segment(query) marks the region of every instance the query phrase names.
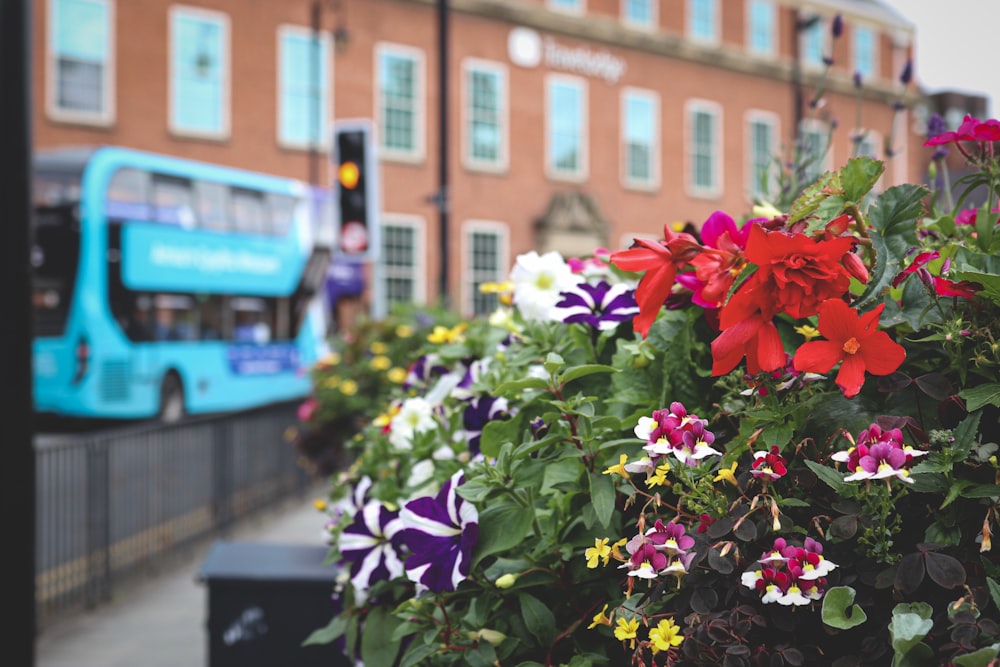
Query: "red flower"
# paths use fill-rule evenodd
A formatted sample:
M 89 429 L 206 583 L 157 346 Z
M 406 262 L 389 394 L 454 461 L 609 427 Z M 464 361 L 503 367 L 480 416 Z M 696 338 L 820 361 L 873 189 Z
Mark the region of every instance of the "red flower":
M 894 277 L 891 283 L 893 287 L 897 287 L 905 280 L 907 276 L 923 267 L 930 262 L 939 258 L 941 254 L 937 251 L 923 252 L 918 254 L 907 268 L 904 269 Z
M 933 279 L 935 291 L 938 296 L 947 297 L 958 297 L 972 300 L 977 292 L 982 289 L 981 285 L 968 281 L 961 281 L 957 282 L 938 276 L 934 276 Z
M 772 371 L 784 366 L 786 361 L 785 351 L 779 334 L 770 316 L 762 312 L 759 306 L 758 292 L 761 286 L 751 284 L 740 289 L 721 311 L 720 318 L 721 333 L 711 344 L 713 359 L 712 374 L 716 376 L 726 374 L 735 368 L 745 355 L 747 362 L 747 372 L 754 375 L 763 371 Z
M 610 262 L 622 270 L 630 272 L 645 272 L 636 290 L 635 297 L 640 313 L 633 319 L 633 328 L 645 337 L 656 318 L 664 302 L 671 293 L 678 269 L 683 267 L 702 250 L 693 236 L 686 233 L 673 233 L 664 225 L 664 240 L 659 242 L 640 239 L 635 239 L 630 249 L 613 253 L 610 258 Z
M 850 277 L 842 263 L 844 256 L 852 250 L 857 240 L 851 237 L 840 237 L 828 240 L 817 240 L 802 234 L 789 234 L 782 232 L 768 232 L 758 225 L 752 225 L 746 250 L 747 259 L 757 265 L 759 270 L 749 280 L 761 287 L 758 304 L 762 313 L 769 319 L 778 312 L 784 312 L 795 318 L 807 317 L 816 313 L 824 300 L 841 297 L 850 287 Z
M 960 141 L 991 142 L 1000 140 L 1000 121 L 993 119 L 982 121 L 970 115 L 966 115 L 962 123 L 956 131 L 944 132 L 925 141 L 924 146 L 937 146 Z
M 700 233 L 704 250 L 689 262 L 695 271 L 679 274 L 675 280 L 692 291 L 692 302 L 707 309 L 716 309 L 721 306 L 733 283 L 745 263 L 744 249 L 746 246 L 749 227 L 759 221 L 748 221 L 738 229 L 731 216 L 721 211 L 715 211 L 703 225 Z
M 839 299 L 830 299 L 820 304 L 818 329 L 828 340 L 806 342 L 800 346 L 793 359 L 795 370 L 822 373 L 828 373 L 837 363 L 842 363 L 835 381 L 846 397 L 851 398 L 859 392 L 864 382 L 865 372 L 875 375 L 887 375 L 895 372 L 905 359 L 905 351 L 903 347 L 891 340 L 886 332 L 877 330 L 879 318 L 884 308 L 883 304 L 864 314 L 860 314 Z

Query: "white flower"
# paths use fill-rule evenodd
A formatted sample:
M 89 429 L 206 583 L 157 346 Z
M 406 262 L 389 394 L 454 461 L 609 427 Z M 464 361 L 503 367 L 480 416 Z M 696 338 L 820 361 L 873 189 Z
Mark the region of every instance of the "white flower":
M 580 275 L 574 274 L 558 252 L 552 251 L 540 256 L 535 250 L 518 256 L 511 273 L 511 279 L 514 284 L 514 304 L 526 320 L 545 321 L 554 319 L 555 304 L 560 300 L 560 293 L 583 280 Z
M 390 442 L 399 450 L 406 451 L 412 449 L 412 440 L 415 435 L 431 430 L 436 424 L 433 417 L 432 405 L 425 399 L 418 397 L 406 399 L 401 406 L 399 412 L 394 416 L 390 425 Z

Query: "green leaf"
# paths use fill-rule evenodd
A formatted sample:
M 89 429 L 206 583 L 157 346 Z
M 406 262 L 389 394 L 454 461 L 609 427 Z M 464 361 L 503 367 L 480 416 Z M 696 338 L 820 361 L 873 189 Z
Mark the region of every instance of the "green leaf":
M 597 518 L 602 527 L 608 528 L 615 507 L 616 490 L 610 475 L 606 475 L 599 472 L 594 472 L 589 475 L 591 499 Z
M 827 466 L 821 464 L 815 461 L 808 460 L 804 462 L 820 479 L 833 489 L 839 493 L 848 484 L 843 481 L 843 474 Z
M 1000 497 L 1000 485 L 996 484 L 984 484 L 973 486 L 963 491 L 962 497 L 967 498 L 996 498 Z
M 391 640 L 396 628 L 402 621 L 394 616 L 387 607 L 373 606 L 363 622 L 361 645 L 361 659 L 367 665 L 392 665 L 395 661 L 399 650 L 400 644 Z
M 899 603 L 893 610 L 889 629 L 893 647 L 896 657 L 894 664 L 903 664 L 898 661 L 918 644 L 933 627 L 933 623 L 930 619 L 932 614 L 932 609 L 929 604 L 921 602 L 914 603 Z
M 487 457 L 494 458 L 498 456 L 502 446 L 507 443 L 520 443 L 522 436 L 520 419 L 495 419 L 487 422 L 483 429 L 480 442 L 480 451 Z
M 829 589 L 823 597 L 822 612 L 822 619 L 825 624 L 835 628 L 845 630 L 858 626 L 867 620 L 867 616 L 860 606 L 853 605 L 856 593 L 853 588 L 846 586 L 837 586 Z M 850 608 L 850 614 L 847 613 Z
M 618 369 L 612 366 L 597 364 L 585 364 L 587 365 L 576 366 L 569 369 L 561 376 L 562 383 L 566 384 L 575 379 L 589 375 L 600 373 L 617 373 Z
M 479 516 L 479 540 L 474 550 L 472 566 L 474 566 L 485 557 L 508 549 L 522 542 L 531 528 L 535 515 L 534 508 L 520 505 L 508 498 L 501 498 L 481 512 Z
M 581 472 L 580 467 L 566 464 L 555 464 L 546 466 L 542 483 L 540 493 L 545 494 L 551 492 L 554 488 L 560 484 L 571 484 L 575 486 L 579 480 Z
M 989 667 L 993 659 L 1000 655 L 1000 650 L 995 646 L 990 647 L 985 647 L 971 653 L 956 657 L 952 659 L 952 663 L 957 667 Z
M 520 380 L 505 382 L 497 386 L 494 391 L 498 395 L 516 395 L 525 390 L 536 389 L 544 389 L 548 388 L 549 384 L 547 380 L 543 378 L 533 377 L 528 377 Z
M 1000 407 L 1000 383 L 989 383 L 960 391 L 958 395 L 966 401 L 966 408 L 969 412 L 973 412 L 988 404 L 995 406 Z
M 855 305 L 862 310 L 875 305 L 882 300 L 883 292 L 889 288 L 892 280 L 902 269 L 903 262 L 910 248 L 917 245 L 914 222 L 923 213 L 923 199 L 927 192 L 923 187 L 912 185 L 903 185 L 890 188 L 881 194 L 868 212 L 870 225 L 878 232 L 870 236 L 876 258 L 866 289 L 859 297 Z
M 976 443 L 980 420 L 982 415 L 982 412 L 974 412 L 964 419 L 953 432 L 953 436 L 955 440 L 952 447 L 956 454 L 960 454 L 964 458 L 971 450 Z
M 987 577 L 987 583 L 990 594 L 995 605 L 1000 609 L 1000 582 L 990 577 Z
M 346 632 L 349 620 L 346 616 L 339 615 L 332 618 L 330 622 L 323 628 L 318 629 L 312 632 L 303 643 L 303 646 L 318 645 L 328 644 L 341 637 Z
M 438 651 L 437 645 L 420 644 L 416 642 L 412 642 L 405 653 L 399 667 L 415 667 L 423 663 L 424 660 Z
M 526 627 L 538 640 L 543 647 L 549 645 L 555 634 L 555 617 L 552 611 L 547 606 L 535 597 L 527 593 L 520 593 L 518 596 L 519 604 Z
M 856 157 L 848 160 L 847 164 L 840 170 L 840 179 L 845 198 L 852 202 L 859 202 L 869 193 L 884 171 L 885 167 L 884 163 L 868 157 Z

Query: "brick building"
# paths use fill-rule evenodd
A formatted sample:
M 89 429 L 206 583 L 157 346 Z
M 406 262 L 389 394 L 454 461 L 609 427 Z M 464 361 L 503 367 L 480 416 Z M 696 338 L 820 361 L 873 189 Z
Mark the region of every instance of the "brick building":
M 835 123 L 830 150 L 813 170 L 840 165 L 858 150 L 885 158 L 885 143 L 892 148 L 882 186 L 921 178 L 927 160 L 910 111 L 893 111 L 900 100 L 910 109 L 921 100 L 915 86 L 904 89 L 898 77 L 913 51 L 914 27 L 877 0 L 449 0 L 447 13 L 447 243 L 441 244 L 441 149 L 440 4 L 434 0 L 35 0 L 34 133 L 38 148 L 84 144 L 118 144 L 328 184 L 330 123 L 334 119 L 373 119 L 379 148 L 382 224 L 379 259 L 369 269 L 371 307 L 379 314 L 393 301 L 434 301 L 445 275 L 450 304 L 468 313 L 490 309 L 490 300 L 477 296 L 476 283 L 503 277 L 517 254 L 533 249 L 580 254 L 599 246 L 623 248 L 634 235 L 658 235 L 664 223 L 687 221 L 698 224 L 717 208 L 739 217 L 747 214 L 772 154 L 788 154 L 799 125 L 806 146 L 821 145 Z M 808 104 L 819 84 L 826 91 L 819 109 Z M 843 16 L 843 33 L 834 40 L 831 27 L 835 15 Z

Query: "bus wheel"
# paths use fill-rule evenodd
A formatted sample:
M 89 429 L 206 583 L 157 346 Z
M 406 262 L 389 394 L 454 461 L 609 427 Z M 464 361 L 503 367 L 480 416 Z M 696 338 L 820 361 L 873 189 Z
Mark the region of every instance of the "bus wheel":
M 164 377 L 161 387 L 160 398 L 160 405 L 158 417 L 161 422 L 172 423 L 180 421 L 185 413 L 185 404 L 183 387 L 179 378 L 175 373 L 171 372 Z

